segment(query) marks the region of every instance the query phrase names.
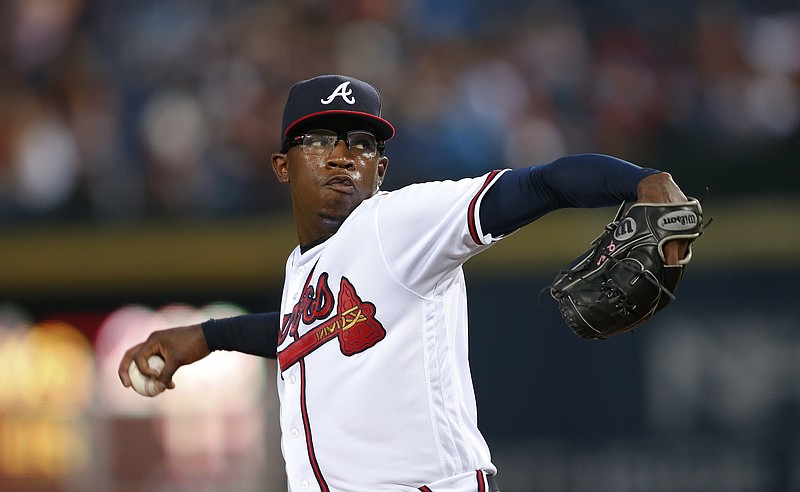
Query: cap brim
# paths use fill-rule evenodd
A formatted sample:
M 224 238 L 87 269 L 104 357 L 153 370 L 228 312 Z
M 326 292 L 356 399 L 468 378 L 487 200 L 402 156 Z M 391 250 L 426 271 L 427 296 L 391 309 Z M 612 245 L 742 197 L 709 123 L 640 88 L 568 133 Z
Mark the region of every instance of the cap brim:
M 286 138 L 298 132 L 313 129 L 310 125 L 317 123 L 324 120 L 329 120 L 334 123 L 351 126 L 355 129 L 364 124 L 364 129 L 371 130 L 379 140 L 383 141 L 388 140 L 394 136 L 395 129 L 387 120 L 368 113 L 344 110 L 328 110 L 307 115 L 295 121 L 287 127 L 284 136 Z

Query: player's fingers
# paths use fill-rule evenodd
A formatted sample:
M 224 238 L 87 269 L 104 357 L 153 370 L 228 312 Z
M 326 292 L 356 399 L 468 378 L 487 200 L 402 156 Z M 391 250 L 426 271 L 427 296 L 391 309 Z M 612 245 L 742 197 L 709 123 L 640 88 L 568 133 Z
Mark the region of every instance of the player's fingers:
M 151 355 L 159 355 L 164 357 L 161 352 L 157 347 L 148 347 L 145 349 L 140 350 L 135 354 L 133 359 L 141 374 L 146 377 L 157 378 L 161 372 L 149 366 L 148 360 Z
M 175 385 L 172 379 L 175 373 L 181 366 L 193 363 L 205 357 L 210 353 L 200 324 L 177 327 L 155 333 L 159 336 L 158 341 L 165 364 L 160 375 L 156 379 L 168 389 L 174 389 Z
M 172 379 L 175 373 L 180 366 L 180 365 L 175 362 L 175 358 L 167 356 L 163 358 L 165 359 L 165 364 L 160 374 L 156 378 L 158 389 L 174 389 L 175 385 L 174 381 Z
M 678 265 L 680 260 L 682 260 L 686 256 L 688 249 L 688 240 L 674 240 L 667 242 L 664 246 L 664 256 L 667 265 Z
M 130 386 L 131 382 L 128 373 L 131 362 L 135 363 L 142 375 L 155 379 L 158 389 L 174 389 L 175 384 L 172 380 L 173 376 L 179 367 L 196 361 L 210 354 L 202 329 L 200 324 L 183 327 L 179 327 L 155 331 L 150 334 L 146 341 L 133 347 L 127 351 L 123 357 L 118 370 L 119 376 L 124 386 Z M 164 360 L 164 366 L 159 372 L 151 368 L 148 363 L 148 358 L 153 355 L 160 355 Z
M 131 348 L 126 354 L 121 363 L 119 370 L 124 371 L 129 370 L 131 360 L 135 363 L 140 373 L 146 377 L 157 378 L 161 372 L 149 366 L 148 360 L 152 355 L 157 355 L 166 360 L 166 355 L 167 351 L 161 342 L 159 332 L 152 332 L 146 341 Z
M 121 360 L 118 369 L 118 375 L 124 387 L 131 387 L 131 380 L 129 374 L 129 367 L 135 356 L 143 344 L 139 344 L 133 347 L 132 347 L 126 351 Z

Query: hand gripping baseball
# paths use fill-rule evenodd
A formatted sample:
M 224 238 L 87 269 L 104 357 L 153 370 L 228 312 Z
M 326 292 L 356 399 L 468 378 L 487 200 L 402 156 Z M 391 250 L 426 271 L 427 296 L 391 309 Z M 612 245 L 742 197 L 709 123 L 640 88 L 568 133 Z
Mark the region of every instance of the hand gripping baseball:
M 558 273 L 550 288 L 551 295 L 558 303 L 563 318 L 576 334 L 584 338 L 599 339 L 634 330 L 661 310 L 674 298 L 674 294 L 682 279 L 685 267 L 692 259 L 692 244 L 701 234 L 702 212 L 699 200 L 690 199 L 679 203 L 636 203 L 627 209 L 623 203 L 616 217 L 593 243 L 591 248 Z M 666 243 L 685 244 L 686 252 L 682 258 L 668 262 L 664 249 Z
M 192 363 L 205 357 L 210 353 L 200 324 L 191 326 L 179 327 L 156 331 L 150 334 L 146 341 L 136 345 L 126 351 L 119 365 L 118 374 L 123 386 L 131 387 L 131 379 L 129 373 L 130 363 L 134 362 L 143 376 L 156 379 L 155 393 L 159 393 L 167 389 L 173 389 L 175 385 L 171 378 L 180 366 Z M 151 368 L 148 363 L 148 358 L 153 355 L 160 355 L 165 361 L 164 365 L 160 372 Z

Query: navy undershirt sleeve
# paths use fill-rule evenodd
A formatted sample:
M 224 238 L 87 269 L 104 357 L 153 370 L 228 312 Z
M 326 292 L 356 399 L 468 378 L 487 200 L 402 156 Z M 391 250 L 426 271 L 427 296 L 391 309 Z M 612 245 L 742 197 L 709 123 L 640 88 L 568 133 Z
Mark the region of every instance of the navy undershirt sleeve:
M 280 314 L 276 312 L 249 314 L 221 319 L 211 319 L 201 324 L 208 347 L 211 351 L 223 350 L 240 352 L 272 359 L 276 359 Z
M 563 208 L 591 208 L 617 205 L 625 201 L 635 201 L 637 197 L 637 184 L 645 177 L 660 171 L 639 166 L 615 157 L 599 154 L 580 154 L 560 158 L 548 164 L 513 170 L 503 173 L 486 193 L 481 202 L 480 215 L 481 226 L 484 233 L 489 233 L 496 237 L 510 233 L 552 211 Z

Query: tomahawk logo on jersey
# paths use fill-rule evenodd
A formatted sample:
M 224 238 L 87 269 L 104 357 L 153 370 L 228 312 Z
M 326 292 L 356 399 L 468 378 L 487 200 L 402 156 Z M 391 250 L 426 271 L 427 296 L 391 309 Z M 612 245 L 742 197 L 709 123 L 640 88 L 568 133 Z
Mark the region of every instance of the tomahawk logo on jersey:
M 285 315 L 279 336 L 279 345 L 283 342 L 289 334 L 295 340 L 278 354 L 278 360 L 282 372 L 324 344 L 336 338 L 339 342 L 340 349 L 343 355 L 350 356 L 364 351 L 373 346 L 385 337 L 386 331 L 375 316 L 376 309 L 374 304 L 362 301 L 355 288 L 345 276 L 341 278 L 335 313 L 332 317 L 310 329 L 302 335 L 298 333 L 300 321 L 307 325 L 313 322 L 327 318 L 334 309 L 333 296 L 328 283 L 329 273 L 323 273 L 319 276 L 315 289 L 310 283 L 314 268 L 306 281 L 302 297 L 295 305 L 290 314 Z

